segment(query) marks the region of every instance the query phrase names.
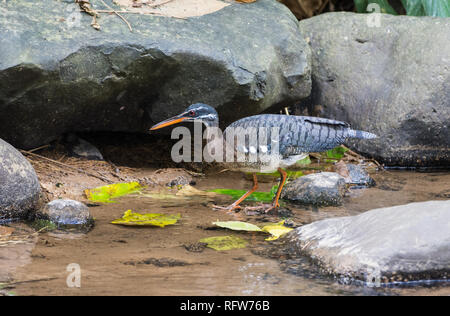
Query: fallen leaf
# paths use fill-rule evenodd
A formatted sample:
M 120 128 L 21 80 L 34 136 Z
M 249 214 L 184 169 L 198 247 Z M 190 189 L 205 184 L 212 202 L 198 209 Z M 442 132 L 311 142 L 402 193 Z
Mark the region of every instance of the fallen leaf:
M 271 202 L 273 198 L 273 194 L 270 192 L 254 192 L 246 199 L 246 201 L 267 202 Z M 230 195 L 233 199 L 237 200 L 247 192 L 246 190 L 221 189 L 213 189 L 215 190 L 210 190 L 207 192 L 213 192 L 221 194 Z
M 347 166 L 345 162 L 341 161 L 338 161 L 334 166 L 335 169 L 337 173 L 346 179 L 346 181 L 351 182 L 351 179 L 349 171 Z
M 202 191 L 202 190 L 197 189 L 190 185 L 185 185 L 181 187 L 181 189 L 175 194 L 178 196 L 202 196 L 213 197 L 217 196 L 217 194 L 213 192 Z
M 111 199 L 138 192 L 144 188 L 137 182 L 132 182 L 130 183 L 121 183 L 104 186 L 92 189 L 85 190 L 85 194 L 88 199 L 93 202 L 110 203 L 116 203 Z
M 341 159 L 345 156 L 345 152 L 348 151 L 348 148 L 340 146 L 339 146 L 335 148 L 327 151 L 325 153 L 327 158 L 331 158 L 324 161 L 328 162 L 338 161 Z
M 296 164 L 305 165 L 311 164 L 311 160 L 309 155 L 303 159 L 296 162 Z
M 206 246 L 215 250 L 220 251 L 235 249 L 244 248 L 247 246 L 248 242 L 245 240 L 241 238 L 233 236 L 221 236 L 217 237 L 212 237 L 206 238 L 199 240 L 199 242 L 208 244 Z
M 259 182 L 271 182 L 275 180 L 280 178 L 280 176 L 279 172 L 274 172 L 272 173 L 257 173 L 258 181 Z M 301 171 L 295 170 L 286 170 L 287 176 L 287 178 L 292 180 L 300 177 L 304 175 L 305 174 Z M 253 179 L 253 173 L 245 173 L 245 178 L 252 181 Z M 299 164 L 298 167 L 302 167 L 306 165 L 306 164 L 302 163 L 304 164 Z
M 284 221 L 281 221 L 281 222 L 274 224 L 264 226 L 261 230 L 265 232 L 269 233 L 273 236 L 265 239 L 267 241 L 277 240 L 275 239 L 277 239 L 283 235 L 293 230 L 293 228 L 291 228 L 284 226 Z
M 181 218 L 180 214 L 174 215 L 167 215 L 158 213 L 154 213 L 144 214 L 135 213 L 131 210 L 128 210 L 121 219 L 118 219 L 111 222 L 113 224 L 129 226 L 153 226 L 164 227 L 168 225 L 172 225 L 176 223 Z
M 225 221 L 223 222 L 213 222 L 214 225 L 224 228 L 227 228 L 232 230 L 247 231 L 261 231 L 261 228 L 253 224 L 240 221 Z

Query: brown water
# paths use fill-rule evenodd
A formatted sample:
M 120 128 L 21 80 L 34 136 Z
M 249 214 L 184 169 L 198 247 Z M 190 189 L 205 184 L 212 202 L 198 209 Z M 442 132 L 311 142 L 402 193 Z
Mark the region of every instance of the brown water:
M 265 236 L 257 233 L 242 233 L 216 229 L 211 223 L 217 220 L 243 220 L 259 224 L 279 221 L 279 217 L 271 215 L 233 216 L 220 211 L 213 211 L 207 198 L 177 199 L 154 199 L 142 197 L 129 196 L 120 199 L 119 203 L 90 208 L 97 225 L 89 234 L 81 235 L 48 233 L 40 235 L 32 254 L 30 263 L 16 270 L 11 290 L 20 295 L 245 295 L 450 295 L 450 287 L 422 287 L 395 289 L 375 289 L 359 286 L 341 285 L 337 281 L 322 277 L 306 267 L 295 269 L 296 274 L 288 273 L 289 265 L 281 253 L 280 258 L 270 258 L 262 254 L 271 244 L 264 240 Z M 429 200 L 449 199 L 450 195 L 450 172 L 422 173 L 406 171 L 383 171 L 373 176 L 377 183 L 375 188 L 352 190 L 342 207 L 329 207 L 316 209 L 287 205 L 293 212 L 292 221 L 298 226 L 329 217 L 354 215 L 375 208 Z M 171 214 L 181 213 L 182 218 L 178 225 L 159 228 L 148 227 L 144 228 L 126 227 L 111 225 L 111 221 L 122 216 L 127 209 L 142 212 L 161 212 Z M 233 234 L 249 241 L 248 248 L 220 252 L 207 248 L 199 252 L 189 251 L 183 246 L 194 244 L 201 238 Z M 252 185 L 238 173 L 221 173 L 197 179 L 197 189 L 225 188 L 244 189 Z M 81 266 L 81 288 L 67 288 L 66 279 L 69 274 L 66 270 L 67 264 L 76 263 Z M 258 191 L 269 190 L 274 183 L 262 183 Z M 225 197 L 216 203 L 224 205 L 232 201 Z

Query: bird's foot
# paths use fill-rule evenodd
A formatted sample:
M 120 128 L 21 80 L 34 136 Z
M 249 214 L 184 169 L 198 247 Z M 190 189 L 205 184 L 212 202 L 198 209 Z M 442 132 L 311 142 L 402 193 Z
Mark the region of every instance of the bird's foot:
M 226 211 L 225 212 L 225 213 L 235 218 L 237 219 L 235 220 L 243 220 L 242 216 L 235 210 L 237 210 L 241 209 L 241 206 L 232 204 L 232 205 L 226 207 L 215 205 L 212 206 L 214 210 Z
M 232 212 L 236 210 L 241 209 L 241 206 L 232 204 L 226 207 L 216 205 L 212 205 L 213 209 L 217 210 L 221 210 L 229 212 Z
M 262 204 L 262 203 L 256 206 L 249 206 L 244 208 L 244 210 L 246 213 L 253 212 L 263 213 L 267 213 L 279 207 L 279 204 Z

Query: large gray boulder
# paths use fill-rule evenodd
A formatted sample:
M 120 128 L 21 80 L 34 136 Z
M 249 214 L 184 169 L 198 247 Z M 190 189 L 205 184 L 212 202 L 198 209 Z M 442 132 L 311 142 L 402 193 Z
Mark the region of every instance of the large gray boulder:
M 446 18 L 396 16 L 382 14 L 379 27 L 368 25 L 369 15 L 349 13 L 327 13 L 300 22 L 300 31 L 309 42 L 313 53 L 313 59 L 311 107 L 319 105 L 315 111 L 322 109 L 322 116 L 343 120 L 351 123 L 352 127 L 376 133 L 380 138 L 372 140 L 353 141 L 349 144 L 364 154 L 372 156 L 388 165 L 411 166 L 433 166 L 450 164 L 450 130 L 448 125 L 450 120 L 450 19 Z
M 357 280 L 375 285 L 387 282 L 439 279 L 447 279 L 450 272 L 450 201 L 430 201 L 372 210 L 357 216 L 327 219 L 303 226 L 288 234 L 286 239 L 290 249 L 296 254 L 310 256 L 326 272 L 348 281 Z
M 25 217 L 28 213 L 36 208 L 39 200 L 41 190 L 39 182 L 35 171 L 31 165 L 20 152 L 7 143 L 0 139 L 0 219 L 15 218 Z
M 197 102 L 207 103 L 217 108 L 224 125 L 239 118 L 308 97 L 311 89 L 310 66 L 310 50 L 298 29 L 298 21 L 284 5 L 272 0 L 260 0 L 251 4 L 232 3 L 223 9 L 203 16 L 184 19 L 134 14 L 127 14 L 126 18 L 133 27 L 132 33 L 123 21 L 115 15 L 102 14 L 98 21 L 101 26 L 100 32 L 91 27 L 92 17 L 81 13 L 80 23 L 71 24 L 67 21 L 80 10 L 74 1 L 43 0 L 39 1 L 18 0 L 14 1 L 0 1 L 0 137 L 21 148 L 30 148 L 53 140 L 60 134 L 71 131 L 110 131 L 147 132 L 149 126 L 181 111 L 190 104 Z M 106 9 L 97 1 L 92 1 L 100 9 Z

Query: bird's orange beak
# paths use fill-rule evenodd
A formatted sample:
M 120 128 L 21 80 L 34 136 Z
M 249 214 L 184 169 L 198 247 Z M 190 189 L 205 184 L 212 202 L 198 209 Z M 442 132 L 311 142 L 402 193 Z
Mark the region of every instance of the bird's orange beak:
M 187 117 L 183 117 L 177 116 L 172 118 L 171 118 L 161 122 L 151 127 L 150 131 L 156 130 L 159 129 L 172 125 L 177 124 L 189 118 Z

